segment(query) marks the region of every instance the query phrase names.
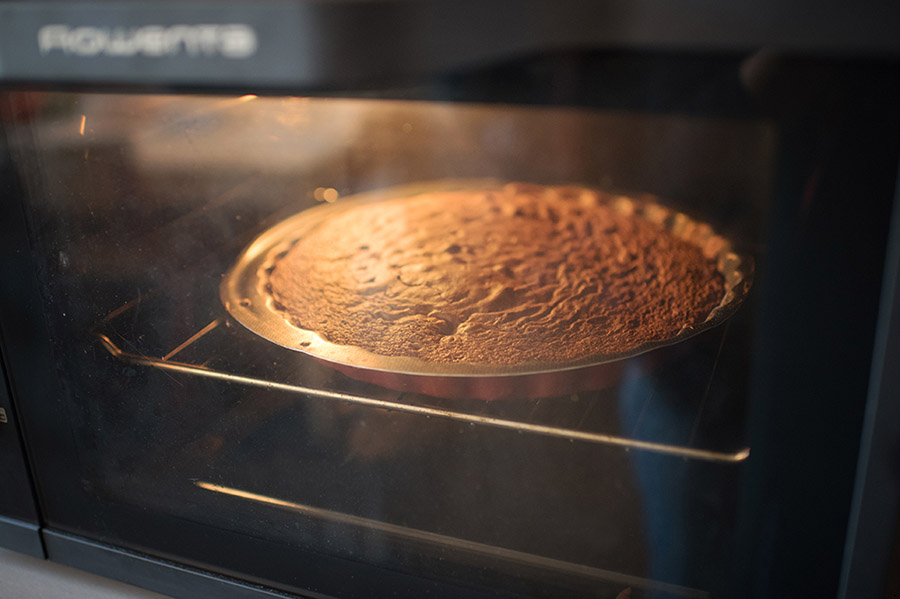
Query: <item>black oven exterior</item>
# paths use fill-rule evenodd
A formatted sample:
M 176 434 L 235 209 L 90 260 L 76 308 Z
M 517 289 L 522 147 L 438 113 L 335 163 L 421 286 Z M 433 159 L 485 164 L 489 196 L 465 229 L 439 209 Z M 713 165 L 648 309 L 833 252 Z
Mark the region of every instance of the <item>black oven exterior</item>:
M 39 539 L 38 515 L 35 504 L 24 454 L 7 388 L 0 392 L 0 424 L 4 425 L 4 434 L 2 438 L 4 460 L 2 468 L 2 476 L 5 481 L 2 498 L 2 515 L 0 521 L 1 537 L 4 545 L 26 554 L 44 558 L 43 549 Z
M 393 2 L 70 3 L 0 2 L 0 78 L 4 91 L 62 89 L 156 93 L 287 94 L 584 107 L 654 113 L 769 119 L 778 127 L 778 160 L 774 170 L 752 375 L 748 376 L 747 443 L 753 449 L 737 484 L 742 508 L 737 517 L 734 552 L 741 558 L 716 592 L 749 597 L 878 596 L 887 585 L 899 535 L 892 533 L 900 497 L 895 469 L 900 413 L 900 319 L 900 222 L 896 186 L 900 139 L 900 50 L 896 38 L 900 12 L 896 8 L 788 3 L 678 6 L 660 2 L 594 4 Z M 515 597 L 554 592 L 518 581 L 518 571 L 500 568 L 490 577 L 465 559 L 443 570 L 428 561 L 444 559 L 422 550 L 427 575 L 415 576 L 415 566 L 391 569 L 308 548 L 287 554 L 267 536 L 145 512 L 140 505 L 105 505 L 81 467 L 67 403 L 69 395 L 45 309 L 47 256 L 37 255 L 27 195 L 42 186 L 16 160 L 6 133 L 2 133 L 0 332 L 10 398 L 0 389 L 4 475 L 12 494 L 0 496 L 0 540 L 4 545 L 178 596 L 419 597 L 494 596 L 498 588 Z M 132 42 L 127 58 L 116 54 L 107 31 L 182 27 L 178 43 Z M 754 104 L 720 76 L 756 66 L 772 75 Z M 417 539 L 404 539 L 409 556 L 417 553 Z M 695 85 L 719 82 L 697 93 Z

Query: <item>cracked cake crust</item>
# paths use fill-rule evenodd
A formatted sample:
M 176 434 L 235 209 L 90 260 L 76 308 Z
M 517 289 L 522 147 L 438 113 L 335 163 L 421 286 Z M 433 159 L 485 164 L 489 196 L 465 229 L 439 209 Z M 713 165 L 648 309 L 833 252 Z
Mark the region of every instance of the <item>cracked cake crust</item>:
M 477 364 L 504 365 L 573 363 L 588 357 L 623 354 L 648 343 L 661 342 L 705 321 L 724 296 L 724 282 L 713 255 L 636 212 L 630 199 L 581 187 L 510 184 L 504 187 L 434 192 L 364 204 L 336 212 L 305 233 L 266 270 L 266 289 L 276 310 L 294 326 L 315 332 L 329 343 L 363 349 L 383 356 L 406 356 L 437 364 Z

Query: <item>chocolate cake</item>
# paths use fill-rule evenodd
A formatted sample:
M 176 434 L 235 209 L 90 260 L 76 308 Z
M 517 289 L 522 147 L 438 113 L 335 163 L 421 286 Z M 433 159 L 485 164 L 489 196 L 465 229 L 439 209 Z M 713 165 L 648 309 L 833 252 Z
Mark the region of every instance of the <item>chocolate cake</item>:
M 481 364 L 502 365 L 579 363 L 622 354 L 649 343 L 662 342 L 704 321 L 724 297 L 724 282 L 713 253 L 674 234 L 633 200 L 584 188 L 510 184 L 503 187 L 436 192 L 344 207 L 334 204 L 334 216 L 326 218 L 274 258 L 264 274 L 272 306 L 296 327 L 314 332 L 332 344 L 362 348 L 379 355 L 412 357 L 438 364 Z

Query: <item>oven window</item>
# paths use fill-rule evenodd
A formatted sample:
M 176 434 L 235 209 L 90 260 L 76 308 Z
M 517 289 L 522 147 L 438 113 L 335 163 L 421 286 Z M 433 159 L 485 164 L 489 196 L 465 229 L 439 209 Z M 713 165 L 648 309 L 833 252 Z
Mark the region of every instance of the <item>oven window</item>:
M 723 585 L 732 561 L 739 478 L 749 455 L 745 418 L 757 309 L 754 282 L 763 270 L 777 131 L 768 120 L 559 107 L 300 97 L 119 95 L 92 93 L 7 93 L 4 97 L 6 134 L 21 186 L 55 367 L 77 455 L 77 489 L 41 480 L 47 522 L 60 529 L 154 555 L 179 556 L 213 569 L 243 555 L 240 544 L 188 555 L 195 546 L 154 531 L 199 526 L 265 541 L 282 555 L 318 554 L 433 579 L 545 596 L 702 597 Z M 369 256 L 388 273 L 388 291 L 409 274 L 440 282 L 462 272 L 471 287 L 526 272 L 543 248 L 560 254 L 553 276 L 583 250 L 585 271 L 600 272 L 600 253 L 574 235 L 557 242 L 526 235 L 532 225 L 483 230 L 501 221 L 506 198 L 530 195 L 559 201 L 574 230 L 592 222 L 594 206 L 610 206 L 613 221 L 635 213 L 706 261 L 722 288 L 698 318 L 639 340 L 568 355 L 569 348 L 600 335 L 590 328 L 561 342 L 544 329 L 504 346 L 481 340 L 494 362 L 462 357 L 449 365 L 418 367 L 422 354 L 404 354 L 412 366 L 318 354 L 309 347 L 322 340 L 377 358 L 396 328 L 368 335 L 368 320 L 349 321 L 345 336 L 319 330 L 290 348 L 291 331 L 307 322 L 270 297 L 281 265 L 301 243 L 277 227 L 295 221 L 311 238 L 306 274 L 294 278 L 302 296 L 321 276 L 336 276 L 335 295 L 303 295 L 338 312 L 357 258 L 344 254 L 400 247 L 397 258 L 430 256 L 428 265 Z M 655 238 L 639 246 L 614 224 L 596 236 L 596 248 L 618 243 L 631 265 L 610 310 L 640 291 L 637 273 L 658 252 Z M 431 297 L 428 311 L 405 315 L 461 327 L 463 316 L 444 316 Z M 287 591 L 306 587 L 290 571 L 258 576 Z M 488 313 L 522 310 L 527 302 L 513 293 Z M 261 263 L 240 267 L 257 242 L 268 244 Z M 422 198 L 434 198 L 413 212 L 399 198 Z M 562 299 L 541 295 L 547 319 Z M 480 215 L 467 203 L 474 194 L 486 202 Z M 435 342 L 426 326 L 415 345 Z M 608 297 L 596 289 L 585 310 Z M 643 321 L 633 318 L 621 335 L 640 329 Z M 240 312 L 253 302 L 259 321 Z M 525 258 L 503 263 L 516 250 Z

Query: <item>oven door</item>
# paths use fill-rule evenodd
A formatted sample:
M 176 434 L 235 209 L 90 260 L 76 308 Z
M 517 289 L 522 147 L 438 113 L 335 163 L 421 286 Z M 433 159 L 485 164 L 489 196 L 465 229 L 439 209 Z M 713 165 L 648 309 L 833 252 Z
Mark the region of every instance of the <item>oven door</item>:
M 7 140 L 3 233 L 13 243 L 2 273 L 0 316 L 16 406 L 25 428 L 50 558 L 175 594 L 196 588 L 201 597 L 295 594 L 312 597 L 634 597 L 828 596 L 837 589 L 869 381 L 900 147 L 896 62 L 885 60 L 812 58 L 753 51 L 706 54 L 567 49 L 336 97 L 242 87 L 242 94 L 146 93 L 137 89 L 30 89 L 9 85 L 0 97 Z M 526 369 L 493 377 L 486 391 L 455 370 L 421 385 L 422 372 L 333 363 L 243 317 L 258 298 L 234 293 L 233 275 L 283 223 L 333 209 L 429 192 L 509 183 L 600 190 L 630 214 L 638 204 L 667 233 L 698 231 L 729 252 L 710 254 L 742 277 L 739 299 L 694 336 L 674 334 L 649 351 L 537 373 Z M 267 264 L 244 269 L 271 322 L 285 323 L 266 296 Z M 478 218 L 441 231 L 448 263 Z M 351 222 L 354 247 L 368 252 L 373 238 L 364 223 Z M 422 220 L 400 218 L 399 235 L 416 235 Z M 518 237 L 512 245 L 526 249 L 545 241 Z M 265 256 L 281 258 L 279 237 Z

